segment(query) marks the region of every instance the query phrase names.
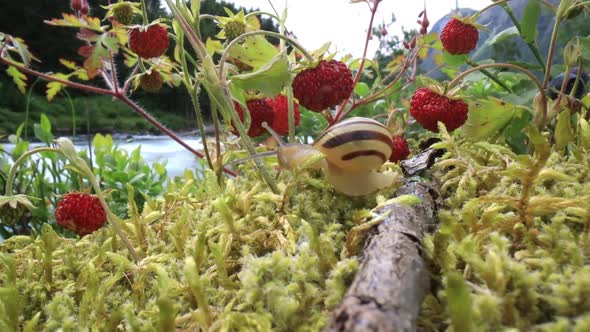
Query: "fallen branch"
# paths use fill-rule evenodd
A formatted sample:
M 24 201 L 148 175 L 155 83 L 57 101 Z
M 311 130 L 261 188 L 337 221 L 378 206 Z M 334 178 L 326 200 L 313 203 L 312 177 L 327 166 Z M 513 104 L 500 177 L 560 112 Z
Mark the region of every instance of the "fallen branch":
M 425 233 L 432 230 L 436 219 L 436 208 L 440 204 L 437 191 L 422 183 L 412 182 L 405 185 L 396 192 L 395 196 L 408 195 L 418 196 L 421 200 L 421 204 L 409 206 L 392 203 L 378 208 L 375 212 L 385 216 L 385 220 L 376 227 L 366 246 L 361 267 L 342 302 L 334 311 L 325 332 L 385 331 L 416 331 L 416 319 L 423 299 L 428 290 L 429 280 L 427 268 L 422 256 L 421 242 Z M 418 172 L 416 165 L 422 163 L 423 169 L 429 167 L 429 157 L 417 156 L 421 162 L 413 163 L 413 171 Z

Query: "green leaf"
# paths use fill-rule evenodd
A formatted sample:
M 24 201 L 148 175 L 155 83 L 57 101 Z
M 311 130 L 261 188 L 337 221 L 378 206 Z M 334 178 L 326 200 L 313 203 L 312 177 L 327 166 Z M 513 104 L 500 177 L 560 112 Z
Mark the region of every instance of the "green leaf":
M 584 147 L 586 148 L 590 148 L 590 125 L 588 121 L 583 118 L 580 118 L 579 121 L 580 128 L 579 129 L 579 144 Z
M 509 123 L 518 107 L 497 98 L 489 97 L 489 100 L 480 100 L 470 103 L 469 108 L 468 118 L 461 130 L 462 135 L 467 139 L 473 141 L 483 140 L 500 133 L 505 126 Z
M 6 71 L 8 75 L 12 77 L 13 81 L 16 85 L 18 89 L 22 94 L 26 94 L 26 85 L 27 77 L 17 69 L 15 67 L 9 66 L 7 70 Z
M 214 40 L 210 38 L 208 38 L 206 42 L 206 49 L 209 54 L 213 56 L 216 52 L 220 52 L 224 49 L 222 44 L 221 41 L 218 40 Z
M 52 141 L 54 137 L 52 133 L 51 132 L 51 124 L 48 118 L 45 114 L 42 113 L 41 116 L 40 123 L 38 124 L 34 124 L 34 131 L 35 137 L 44 142 L 48 144 Z
M 40 116 L 40 120 L 41 128 L 45 131 L 51 133 L 51 123 L 48 117 L 43 113 Z
M 283 52 L 273 58 L 271 62 L 265 65 L 256 71 L 250 73 L 238 75 L 232 77 L 232 81 L 238 88 L 257 90 L 269 97 L 273 97 L 282 91 L 283 87 L 291 80 L 291 76 L 289 68 L 289 63 L 286 54 Z
M 526 7 L 521 26 L 522 36 L 526 43 L 530 43 L 535 41 L 537 36 L 537 26 L 541 13 L 541 3 L 537 0 L 529 0 Z
M 366 83 L 362 82 L 358 82 L 355 87 L 354 90 L 355 94 L 356 94 L 361 97 L 364 97 L 369 91 L 369 87 Z
M 559 151 L 563 150 L 569 142 L 573 141 L 574 136 L 571 124 L 571 115 L 569 110 L 565 110 L 559 113 L 554 135 L 555 137 L 555 148 Z
M 468 55 L 465 54 L 461 55 L 453 55 L 447 52 L 448 51 L 443 51 L 443 56 L 444 60 L 449 66 L 454 67 L 458 67 L 466 63 L 467 59 L 468 59 Z
M 451 320 L 451 325 L 454 331 L 468 332 L 473 331 L 474 326 L 472 314 L 472 303 L 470 291 L 462 276 L 458 273 L 453 271 L 448 274 L 447 277 L 446 293 L 448 302 L 448 308 Z
M 527 137 L 523 131 L 523 130 L 530 122 L 533 116 L 528 112 L 520 108 L 515 114 L 512 119 L 505 128 L 503 132 L 506 143 L 511 147 L 513 151 L 519 154 L 524 154 L 528 152 Z
M 254 68 L 254 70 L 259 69 L 273 59 L 278 54 L 278 50 L 262 36 L 257 35 L 245 38 L 245 40 L 241 43 L 232 47 L 229 51 L 229 55 Z
M 512 38 L 519 35 L 518 29 L 516 27 L 512 26 L 498 33 L 487 40 L 485 44 L 493 45 Z

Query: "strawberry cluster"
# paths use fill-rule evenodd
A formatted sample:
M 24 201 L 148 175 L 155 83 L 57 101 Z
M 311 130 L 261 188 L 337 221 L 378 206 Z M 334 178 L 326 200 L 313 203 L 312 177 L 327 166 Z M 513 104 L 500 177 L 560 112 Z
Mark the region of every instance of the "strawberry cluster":
M 442 122 L 445 126 L 447 130 L 452 131 L 463 125 L 467 119 L 468 109 L 468 105 L 460 99 L 452 99 L 446 96 L 441 95 L 425 87 L 418 89 L 413 96 L 410 103 L 410 113 L 424 128 L 433 132 L 438 132 L 438 122 Z
M 262 127 L 262 123 L 265 122 L 270 125 L 272 129 L 280 135 L 284 135 L 288 134 L 288 100 L 286 96 L 282 95 L 279 95 L 273 99 L 269 98 L 257 98 L 251 99 L 246 102 L 247 108 L 251 118 L 251 123 L 248 132 L 248 136 L 253 137 L 258 137 L 265 133 L 266 130 Z M 240 119 L 240 120 L 244 121 L 244 109 L 236 102 L 234 102 L 234 108 Z M 298 104 L 294 103 L 294 113 L 295 125 L 298 125 L 300 121 L 300 112 Z

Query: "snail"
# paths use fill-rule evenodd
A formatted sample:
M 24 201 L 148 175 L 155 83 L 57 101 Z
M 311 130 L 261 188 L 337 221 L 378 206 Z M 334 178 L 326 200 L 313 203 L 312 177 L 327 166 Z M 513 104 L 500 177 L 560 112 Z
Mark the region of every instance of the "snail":
M 384 125 L 373 119 L 361 117 L 352 117 L 328 128 L 310 145 L 293 143 L 289 144 L 285 143 L 280 136 L 264 122 L 263 127 L 267 129 L 279 144 L 276 152 L 280 168 L 292 170 L 300 168 L 324 168 L 327 174 L 326 180 L 338 191 L 349 196 L 362 196 L 392 185 L 395 178 L 394 173 L 380 173 L 376 171 L 392 156 L 393 142 L 390 132 Z

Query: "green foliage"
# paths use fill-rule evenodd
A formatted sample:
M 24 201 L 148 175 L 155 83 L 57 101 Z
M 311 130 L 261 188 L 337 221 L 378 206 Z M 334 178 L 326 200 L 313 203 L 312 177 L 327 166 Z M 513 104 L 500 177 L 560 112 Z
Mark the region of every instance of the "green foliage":
M 80 183 L 78 175 L 65 167 L 67 163 L 63 156 L 52 153 L 41 153 L 41 157 L 31 159 L 19 168 L 13 186 L 16 192 L 33 198 L 35 207 L 28 213 L 20 217 L 17 223 L 4 219 L 9 217 L 0 215 L 0 236 L 6 238 L 18 234 L 39 233 L 41 225 L 47 222 L 54 225 L 53 210 L 60 196 L 73 190 L 85 190 L 85 185 Z M 146 197 L 155 196 L 159 194 L 164 190 L 163 185 L 167 178 L 166 170 L 163 164 L 157 162 L 150 166 L 145 161 L 140 155 L 141 146 L 130 152 L 124 151 L 114 144 L 113 139 L 110 135 L 104 136 L 99 134 L 93 139 L 94 172 L 98 176 L 103 189 L 110 191 L 110 203 L 113 211 L 121 217 L 126 217 L 127 207 L 129 199 L 127 186 L 131 186 L 134 190 L 133 200 L 142 205 Z M 22 125 L 16 135 L 10 135 L 10 142 L 15 146 L 10 152 L 0 144 L 0 190 L 3 194 L 6 185 L 7 177 L 10 168 L 16 159 L 32 147 L 31 143 L 27 140 L 22 138 Z M 35 137 L 48 146 L 52 143 L 53 137 L 51 125 L 46 115 L 42 114 L 40 123 L 34 124 Z M 79 156 L 89 161 L 88 151 L 83 150 Z M 57 228 L 60 234 L 66 234 L 65 230 Z

